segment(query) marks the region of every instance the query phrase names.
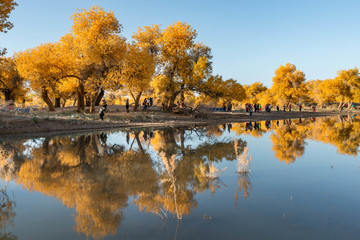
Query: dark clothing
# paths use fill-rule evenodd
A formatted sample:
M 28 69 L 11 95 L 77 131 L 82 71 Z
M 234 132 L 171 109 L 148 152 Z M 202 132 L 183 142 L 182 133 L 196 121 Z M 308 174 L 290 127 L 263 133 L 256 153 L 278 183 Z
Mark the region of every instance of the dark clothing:
M 104 111 L 105 113 L 105 108 L 103 107 L 101 107 L 99 113 L 100 119 L 103 120 L 104 120 L 104 113 L 105 115 Z
M 129 100 L 127 100 L 126 103 L 126 111 L 129 112 Z
M 105 101 L 102 106 L 104 109 L 105 111 L 107 108 L 107 103 Z

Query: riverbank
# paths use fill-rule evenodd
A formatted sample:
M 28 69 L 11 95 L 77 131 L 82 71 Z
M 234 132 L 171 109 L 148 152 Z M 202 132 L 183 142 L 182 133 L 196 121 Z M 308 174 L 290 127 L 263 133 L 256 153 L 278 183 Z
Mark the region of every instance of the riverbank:
M 62 109 L 55 112 L 40 111 L 28 114 L 22 113 L 0 113 L 0 139 L 13 138 L 39 137 L 75 133 L 127 128 L 154 127 L 181 126 L 220 124 L 232 122 L 262 121 L 269 120 L 303 118 L 315 117 L 334 116 L 341 114 L 359 114 L 360 110 L 350 111 L 322 111 L 314 112 L 310 111 L 274 112 L 269 113 L 267 112 L 253 113 L 251 117 L 248 113 L 242 111 L 226 112 L 206 112 L 207 118 L 195 118 L 178 114 L 164 112 L 157 108 L 153 108 L 146 111 L 142 111 L 126 113 L 123 106 L 109 106 L 104 121 L 99 120 L 98 114 L 78 113 L 71 109 Z

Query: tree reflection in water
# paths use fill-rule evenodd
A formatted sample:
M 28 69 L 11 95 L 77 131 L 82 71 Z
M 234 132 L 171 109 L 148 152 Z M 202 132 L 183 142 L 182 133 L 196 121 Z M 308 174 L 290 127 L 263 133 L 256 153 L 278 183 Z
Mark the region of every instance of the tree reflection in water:
M 238 193 L 245 192 L 243 193 L 244 199 L 245 199 L 250 196 L 250 191 L 252 190 L 251 175 L 252 174 L 248 173 L 244 172 L 246 173 L 238 173 L 238 188 L 235 193 L 235 206 L 237 206 L 238 200 Z
M 114 235 L 124 218 L 123 209 L 127 207 L 129 198 L 133 197 L 135 203 L 141 211 L 147 211 L 167 218 L 168 214 L 174 214 L 176 218 L 181 219 L 197 207 L 196 194 L 208 189 L 212 189 L 213 185 L 202 182 L 195 174 L 195 170 L 199 165 L 214 162 L 221 162 L 224 158 L 233 161 L 236 155 L 233 149 L 233 140 L 218 141 L 215 136 L 209 133 L 205 127 L 196 129 L 168 129 L 153 131 L 147 130 L 143 131 L 137 130 L 128 131 L 126 135 L 128 146 L 109 143 L 107 133 L 66 137 L 47 138 L 18 142 L 11 145 L 11 150 L 16 153 L 12 158 L 14 165 L 12 177 L 2 176 L 2 179 L 11 179 L 25 188 L 29 191 L 35 191 L 60 199 L 65 206 L 74 208 L 76 212 L 74 229 L 78 232 L 96 238 L 102 238 L 108 235 Z M 195 148 L 187 142 L 187 138 L 197 138 L 200 143 Z M 157 157 L 153 160 L 150 154 L 152 150 L 156 153 Z M 239 139 L 239 146 L 246 146 L 245 142 Z
M 15 171 L 15 167 L 13 159 L 14 159 L 14 153 L 10 150 L 6 150 L 6 148 L 0 145 L 0 180 L 1 178 L 0 187 L 0 231 L 1 229 L 0 235 L 0 239 L 9 240 L 14 240 L 18 238 L 11 233 L 5 233 L 7 226 L 12 225 L 16 214 L 14 209 L 16 205 L 15 199 L 13 193 L 9 194 L 8 191 L 8 184 L 14 177 Z
M 359 152 L 360 138 L 360 117 L 356 116 L 344 115 L 337 118 L 333 117 L 323 118 L 295 119 L 283 119 L 281 125 L 279 120 L 270 121 L 270 124 L 265 122 L 261 123 L 236 123 L 232 125 L 232 130 L 241 135 L 250 135 L 254 137 L 262 137 L 265 133 L 269 132 L 271 133 L 270 138 L 273 144 L 273 150 L 276 158 L 288 164 L 294 162 L 305 153 L 306 139 L 319 141 L 328 144 L 334 145 L 339 153 L 353 156 L 357 156 Z M 256 128 L 250 126 L 252 125 L 257 126 Z
M 1 179 L 6 182 L 12 180 L 30 191 L 36 191 L 60 200 L 64 205 L 75 209 L 75 231 L 96 238 L 102 238 L 108 235 L 114 235 L 124 219 L 123 209 L 127 207 L 130 196 L 134 199 L 134 203 L 141 211 L 150 212 L 165 219 L 172 215 L 181 219 L 199 206 L 195 195 L 209 190 L 213 193 L 222 185 L 221 181 L 213 181 L 199 174 L 199 168 L 224 161 L 234 161 L 244 150 L 247 144 L 238 137 L 228 137 L 228 131 L 235 133 L 260 137 L 269 131 L 275 155 L 280 161 L 291 163 L 304 154 L 307 138 L 335 145 L 340 153 L 358 156 L 360 140 L 360 122 L 358 117 L 345 116 L 338 118 L 311 119 L 262 122 L 252 123 L 251 131 L 249 123 L 237 123 L 219 126 L 184 128 L 169 128 L 158 130 L 130 130 L 124 133 L 125 145 L 119 142 L 112 143 L 107 133 L 66 137 L 42 138 L 26 141 L 11 142 L 2 146 L 2 156 L 11 156 L 1 161 Z M 243 192 L 244 199 L 249 196 L 252 186 L 249 174 L 238 174 L 238 190 L 235 195 L 235 204 L 237 204 L 238 194 Z M 11 222 L 15 215 L 14 210 L 15 204 L 14 200 L 3 195 L 2 200 L 5 204 L 1 210 L 10 214 L 2 214 L 1 227 Z

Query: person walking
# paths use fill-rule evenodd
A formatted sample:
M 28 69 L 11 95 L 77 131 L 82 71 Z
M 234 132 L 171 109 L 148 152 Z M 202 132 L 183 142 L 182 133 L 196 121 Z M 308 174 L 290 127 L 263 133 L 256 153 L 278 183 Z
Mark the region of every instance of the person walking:
M 104 119 L 105 109 L 102 105 L 102 107 L 100 107 L 99 114 L 100 119 L 103 121 Z
M 301 113 L 302 106 L 303 105 L 299 104 L 299 110 Z
M 232 111 L 232 104 L 233 103 L 229 102 L 227 107 L 227 111 L 230 112 Z
M 129 99 L 126 99 L 126 110 L 128 114 L 129 112 L 129 105 L 130 107 L 129 103 Z
M 277 105 L 277 112 L 279 112 L 279 105 Z
M 284 113 L 286 110 L 286 105 L 284 103 L 283 107 Z
M 289 112 L 291 112 L 291 104 L 289 104 Z
M 143 111 L 146 110 L 147 105 L 146 98 L 145 98 L 143 102 Z
M 105 98 L 103 101 L 103 105 L 101 106 L 105 109 L 103 110 L 107 110 L 107 104 Z

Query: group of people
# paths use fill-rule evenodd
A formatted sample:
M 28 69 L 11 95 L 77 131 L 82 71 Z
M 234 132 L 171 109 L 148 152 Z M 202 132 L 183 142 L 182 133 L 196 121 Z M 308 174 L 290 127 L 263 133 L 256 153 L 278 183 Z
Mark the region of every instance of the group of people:
M 174 105 L 174 108 L 185 108 L 186 106 L 184 102 L 180 103 L 180 101 L 176 101 L 178 102 Z
M 232 110 L 232 103 L 230 102 L 228 102 L 227 106 L 224 102 L 223 107 L 223 111 L 226 112 L 231 112 Z
M 287 107 L 289 111 L 290 113 L 292 109 L 292 105 L 290 104 L 286 105 L 285 103 L 283 106 L 283 110 L 285 113 Z M 299 111 L 301 112 L 302 110 L 302 104 L 298 104 Z M 279 113 L 280 109 L 279 105 L 277 105 L 277 106 L 277 110 Z
M 143 108 L 143 110 L 147 110 L 146 109 L 153 106 L 153 98 L 151 97 L 147 98 L 145 98 L 142 104 Z
M 146 109 L 153 106 L 154 101 L 152 97 L 148 97 L 150 98 L 145 98 L 142 104 L 143 106 L 143 110 L 147 110 Z M 100 108 L 99 112 L 99 116 L 101 120 L 104 120 L 104 116 L 107 109 L 107 105 L 106 100 L 103 100 L 102 102 L 102 106 Z M 126 109 L 127 112 L 129 113 L 130 106 L 129 99 L 126 99 L 125 105 Z
M 246 112 L 260 112 L 261 110 L 261 104 L 257 104 L 255 103 L 254 105 L 247 103 L 246 102 L 245 107 Z
M 261 105 L 255 103 L 254 105 L 246 103 L 245 106 L 246 112 L 249 112 L 251 117 L 253 112 L 260 112 L 261 110 Z M 283 111 L 285 112 L 287 108 L 290 113 L 292 109 L 292 105 L 290 104 L 284 104 L 283 107 Z M 266 112 L 271 112 L 272 107 L 274 107 L 270 104 L 266 104 L 265 109 Z M 302 109 L 302 104 L 298 104 L 299 111 L 303 110 Z M 280 106 L 278 104 L 276 107 L 277 112 L 281 111 L 280 110 Z M 313 110 L 315 113 L 315 108 L 313 105 Z
M 245 105 L 246 112 L 249 112 L 251 117 L 253 112 L 259 112 L 263 109 L 262 108 L 261 104 L 257 103 L 254 104 L 254 105 L 247 103 Z M 142 104 L 143 108 L 144 111 L 148 108 L 153 106 L 154 101 L 152 97 L 147 97 L 149 98 L 144 98 L 144 100 Z M 105 100 L 103 100 L 103 103 L 101 107 L 99 113 L 101 121 L 102 120 L 104 119 L 104 115 L 107 108 L 107 104 Z M 231 102 L 227 102 L 229 103 L 223 105 L 223 111 L 231 112 L 233 106 Z M 283 107 L 283 111 L 285 112 L 287 107 L 289 112 L 291 112 L 292 108 L 292 104 L 284 104 Z M 272 106 L 271 104 L 266 104 L 265 109 L 267 112 L 271 112 Z M 182 104 L 178 101 L 175 107 L 184 108 L 186 104 L 182 103 Z M 130 105 L 129 103 L 129 99 L 126 99 L 126 111 L 129 112 Z M 302 109 L 302 104 L 298 104 L 299 111 L 303 110 Z M 278 105 L 277 104 L 276 108 L 279 113 L 280 110 L 280 106 Z M 315 113 L 315 106 L 313 106 L 313 110 Z

